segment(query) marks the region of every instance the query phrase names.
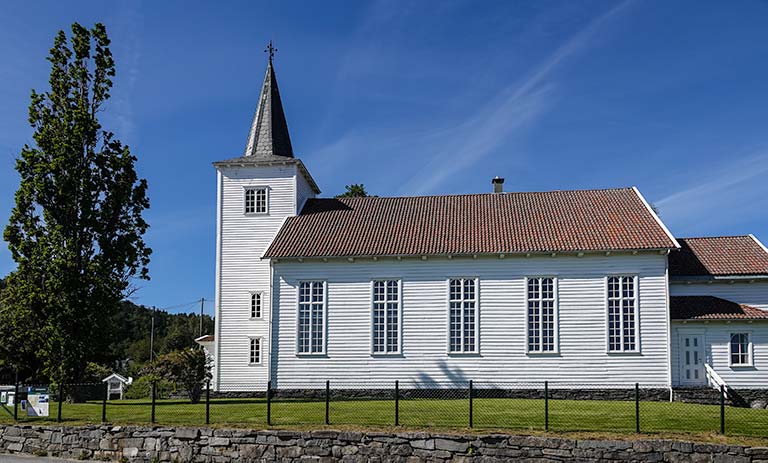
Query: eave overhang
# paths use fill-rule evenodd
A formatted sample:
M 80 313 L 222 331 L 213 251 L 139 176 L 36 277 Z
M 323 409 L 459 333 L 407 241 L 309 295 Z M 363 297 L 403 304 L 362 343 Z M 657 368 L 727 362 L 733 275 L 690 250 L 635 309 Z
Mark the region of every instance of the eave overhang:
M 280 165 L 296 165 L 298 169 L 309 183 L 315 194 L 320 194 L 321 190 L 301 160 L 296 158 L 273 159 L 261 159 L 251 156 L 214 162 L 212 164 L 217 170 L 222 168 L 255 167 L 264 167 Z M 278 156 L 273 157 L 278 158 Z

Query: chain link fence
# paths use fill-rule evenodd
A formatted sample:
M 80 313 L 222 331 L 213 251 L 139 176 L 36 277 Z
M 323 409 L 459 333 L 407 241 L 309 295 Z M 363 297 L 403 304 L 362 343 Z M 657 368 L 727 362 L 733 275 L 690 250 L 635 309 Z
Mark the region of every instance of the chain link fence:
M 270 384 L 231 384 L 216 390 L 204 388 L 200 399 L 193 403 L 184 391 L 155 383 L 142 390 L 133 390 L 121 400 L 114 396 L 107 398 L 107 384 L 27 385 L 0 385 L 0 422 L 45 422 L 201 425 L 211 424 L 259 427 L 322 426 L 349 426 L 372 427 L 513 429 L 527 430 L 667 433 L 719 433 L 748 436 L 768 436 L 768 410 L 733 405 L 732 390 L 713 391 L 713 404 L 670 402 L 670 391 L 665 385 L 639 384 L 596 385 L 572 383 L 435 382 L 396 381 L 392 382 L 353 382 L 335 383 L 328 381 L 277 387 Z

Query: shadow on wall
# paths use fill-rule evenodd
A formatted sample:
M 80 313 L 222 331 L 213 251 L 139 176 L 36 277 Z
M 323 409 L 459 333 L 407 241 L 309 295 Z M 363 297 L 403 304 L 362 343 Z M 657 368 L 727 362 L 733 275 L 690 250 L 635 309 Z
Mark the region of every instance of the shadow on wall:
M 440 379 L 437 379 L 433 376 L 425 372 L 418 373 L 417 380 L 420 385 L 431 385 L 451 383 L 457 385 L 462 385 L 470 380 L 461 368 L 449 366 L 445 360 L 438 360 L 436 363 L 441 373 Z

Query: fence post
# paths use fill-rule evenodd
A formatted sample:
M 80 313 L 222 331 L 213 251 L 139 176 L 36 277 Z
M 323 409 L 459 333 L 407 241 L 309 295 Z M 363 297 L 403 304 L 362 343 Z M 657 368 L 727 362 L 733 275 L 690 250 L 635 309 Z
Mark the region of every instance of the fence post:
M 473 382 L 471 379 L 469 382 L 469 388 L 468 392 L 469 398 L 469 428 L 473 428 Z
M 545 430 L 549 430 L 549 416 L 548 403 L 549 399 L 548 392 L 548 381 L 544 381 L 544 401 L 545 423 Z
M 151 418 L 150 422 L 154 424 L 156 420 L 156 382 L 152 380 L 151 387 Z
M 210 378 L 206 383 L 205 409 L 205 424 L 208 425 L 210 424 Z
M 395 426 L 399 426 L 399 380 L 396 380 L 395 383 Z
M 58 387 L 58 399 L 57 418 L 57 422 L 61 423 L 62 421 L 62 413 L 63 391 L 63 384 L 59 384 Z
M 267 382 L 266 401 L 266 415 L 267 425 L 271 427 L 271 406 L 272 384 L 271 380 Z
M 328 425 L 330 424 L 330 382 L 328 379 L 326 382 L 325 406 L 325 424 Z
M 725 435 L 725 386 L 721 384 L 720 387 L 720 433 Z
M 639 383 L 635 383 L 635 422 L 636 432 L 640 434 L 640 412 L 639 389 Z
M 20 400 L 19 393 L 20 386 L 18 380 L 18 371 L 16 374 L 15 386 L 14 399 L 14 421 L 18 421 L 18 405 Z
M 107 382 L 106 381 L 105 386 L 104 395 L 102 401 L 102 421 L 103 423 L 107 421 L 107 403 L 109 395 L 109 383 Z

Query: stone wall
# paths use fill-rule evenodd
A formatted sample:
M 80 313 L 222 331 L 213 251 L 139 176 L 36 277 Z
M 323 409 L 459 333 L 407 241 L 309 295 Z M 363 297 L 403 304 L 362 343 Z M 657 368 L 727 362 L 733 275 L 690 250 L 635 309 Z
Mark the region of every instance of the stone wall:
M 671 462 L 684 461 L 707 462 L 768 463 L 768 447 L 745 447 L 662 440 L 577 440 L 553 437 L 515 436 L 498 434 L 488 435 L 472 435 L 405 432 L 395 433 L 318 430 L 306 432 L 282 430 L 252 430 L 119 426 L 54 427 L 9 425 L 0 427 L 0 452 L 34 454 L 83 459 L 137 462 L 214 462 L 219 463 L 267 461 L 291 462 L 308 461 L 333 462 L 401 462 L 406 463 L 459 461 L 475 461 L 489 463 L 516 460 L 543 462 L 588 461 L 606 461 Z
M 550 399 L 587 400 L 635 400 L 635 390 L 631 388 L 589 388 L 585 389 L 567 388 L 549 388 L 548 393 Z M 361 400 L 365 399 L 386 400 L 394 400 L 395 389 L 330 388 L 330 400 Z M 518 388 L 514 389 L 488 388 L 475 388 L 472 393 L 474 398 L 503 398 L 544 399 L 544 387 L 535 389 Z M 465 397 L 468 393 L 468 389 L 452 388 L 401 388 L 398 395 L 402 399 L 433 398 L 452 398 Z M 325 389 L 273 389 L 270 396 L 276 400 L 283 399 L 305 399 L 324 400 L 326 393 Z M 669 401 L 669 389 L 663 388 L 640 388 L 639 393 L 640 400 L 647 401 Z M 210 398 L 262 398 L 266 397 L 266 391 L 235 391 L 211 392 Z

